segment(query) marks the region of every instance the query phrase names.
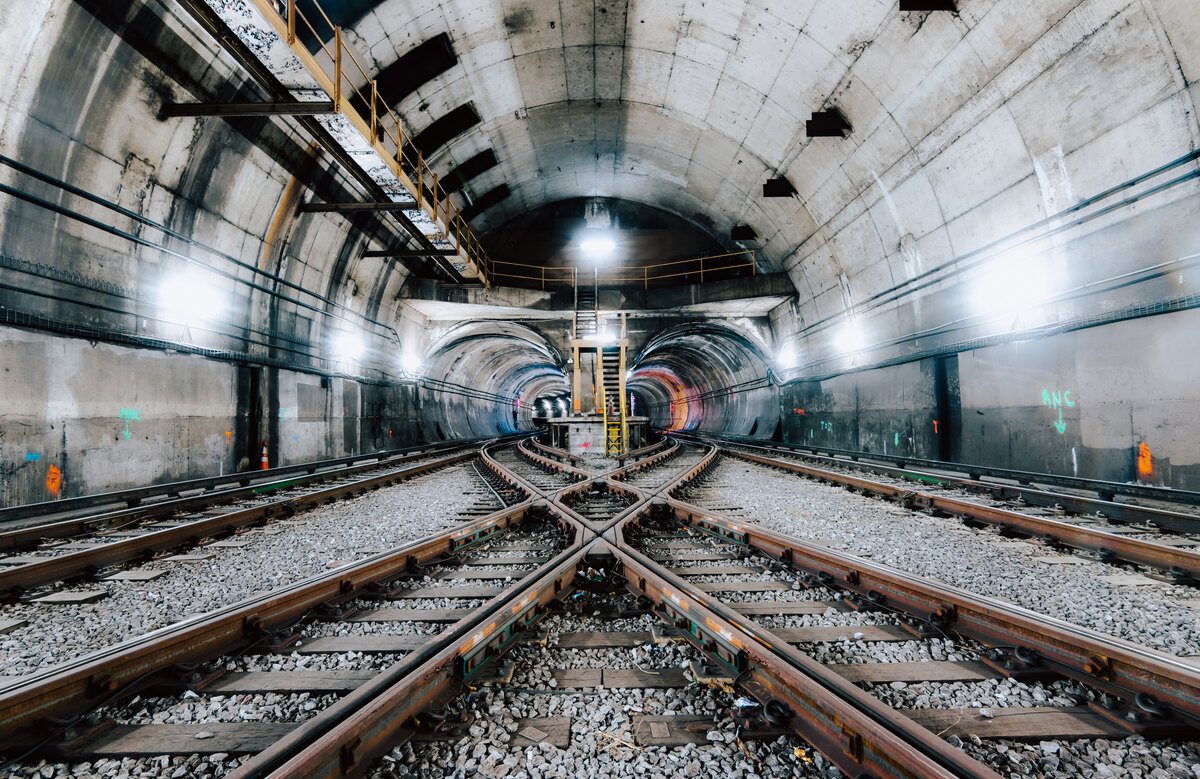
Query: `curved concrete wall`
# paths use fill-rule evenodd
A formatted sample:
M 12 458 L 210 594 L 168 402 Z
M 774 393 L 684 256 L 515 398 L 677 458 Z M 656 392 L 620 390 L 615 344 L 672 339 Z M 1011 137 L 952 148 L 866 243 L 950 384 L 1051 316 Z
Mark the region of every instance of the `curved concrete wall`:
M 467 323 L 453 329 L 432 346 L 420 392 L 431 400 L 422 407 L 422 428 L 430 441 L 451 438 L 479 438 L 532 429 L 532 404 L 540 395 L 569 391 L 562 358 L 544 337 L 528 327 L 500 322 Z
M 644 405 L 637 408 L 637 415 L 649 415 L 653 425 L 668 429 L 724 432 L 732 435 L 769 437 L 773 435 L 779 422 L 778 392 L 773 382 L 762 346 L 755 338 L 730 325 L 714 322 L 683 325 L 665 332 L 651 341 L 635 359 L 628 380 L 628 386 Z

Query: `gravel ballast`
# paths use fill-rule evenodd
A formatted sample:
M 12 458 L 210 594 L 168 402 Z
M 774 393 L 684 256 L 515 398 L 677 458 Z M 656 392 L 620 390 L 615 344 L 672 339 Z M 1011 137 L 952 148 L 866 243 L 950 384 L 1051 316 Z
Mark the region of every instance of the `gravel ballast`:
M 23 675 L 67 661 L 198 614 L 323 573 L 336 564 L 355 561 L 457 525 L 454 516 L 474 503 L 475 497 L 462 494 L 464 485 L 479 481 L 470 465 L 458 465 L 350 500 L 327 505 L 237 537 L 252 543 L 242 548 L 214 548 L 212 559 L 194 563 L 152 562 L 143 567 L 167 568 L 168 574 L 150 582 L 104 582 L 88 585 L 87 589 L 105 588 L 109 597 L 89 605 L 59 605 L 13 604 L 0 607 L 0 619 L 25 619 L 29 624 L 0 637 L 0 664 L 6 675 Z
M 1200 655 L 1200 612 L 1181 604 L 1198 598 L 1195 589 L 1158 582 L 1137 586 L 1111 584 L 1100 577 L 1125 574 L 1130 571 L 1081 557 L 1072 564 L 1047 564 L 1037 560 L 1063 556 L 1060 552 L 964 527 L 959 521 L 922 514 L 880 501 L 727 457 L 713 470 L 709 492 L 744 508 L 747 515 L 764 527 L 802 539 L 817 540 L 835 550 L 863 555 L 871 561 L 940 581 L 986 596 L 1003 599 L 1038 612 L 1174 655 Z
M 841 776 L 826 760 L 796 738 L 781 738 L 771 743 L 746 742 L 744 752 L 728 714 L 735 698 L 718 690 L 693 684 L 685 688 L 649 689 L 554 689 L 554 669 L 638 669 L 650 671 L 680 667 L 702 658 L 687 645 L 672 643 L 659 648 L 648 644 L 628 649 L 561 649 L 554 647 L 562 632 L 592 630 L 648 631 L 657 620 L 650 618 L 602 621 L 588 617 L 557 615 L 545 619 L 548 647 L 521 646 L 509 656 L 516 664 L 511 686 L 485 687 L 458 700 L 452 708 L 471 712 L 478 718 L 461 741 L 403 745 L 387 755 L 371 775 L 377 779 L 440 779 L 476 777 L 506 777 L 510 779 L 544 779 L 572 777 L 727 777 L 734 779 Z M 634 745 L 633 717 L 640 714 L 712 716 L 707 744 L 678 747 L 643 747 Z M 513 745 L 519 717 L 569 717 L 572 721 L 570 746 L 563 750 L 549 743 Z

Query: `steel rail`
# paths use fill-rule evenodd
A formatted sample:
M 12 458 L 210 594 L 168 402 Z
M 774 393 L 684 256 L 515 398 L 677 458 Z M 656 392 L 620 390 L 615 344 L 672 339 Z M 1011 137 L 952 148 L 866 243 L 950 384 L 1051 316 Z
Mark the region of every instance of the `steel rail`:
M 620 463 L 627 459 L 639 459 L 644 457 L 655 450 L 673 442 L 672 440 L 664 436 L 656 442 L 628 452 L 622 457 L 617 458 Z
M 357 465 L 315 472 L 299 476 L 292 474 L 276 480 L 256 482 L 230 489 L 206 491 L 200 494 L 166 500 L 134 508 L 128 508 L 23 527 L 13 530 L 0 532 L 0 553 L 32 548 L 47 539 L 77 537 L 116 526 L 170 516 L 179 512 L 192 511 L 215 504 L 223 504 L 261 494 L 351 476 L 405 463 L 422 455 L 413 454 L 391 459 L 376 460 Z M 448 450 L 466 450 L 467 445 Z
M 539 441 L 535 438 L 531 438 L 532 445 L 544 455 L 553 458 L 557 458 L 561 461 L 565 460 L 570 464 L 574 466 L 583 460 L 581 456 L 573 454 L 564 450 L 555 448 L 547 445 Z
M 645 508 L 644 502 L 652 498 L 652 494 L 603 476 L 598 476 L 589 481 L 567 487 L 555 493 L 550 499 L 551 505 L 597 535 L 602 535 L 617 523 Z M 598 523 L 585 517 L 564 501 L 569 496 L 596 488 L 601 487 L 606 490 L 632 495 L 634 499 L 633 503 L 602 523 Z
M 653 451 L 646 454 L 646 449 L 636 450 L 645 453 L 642 457 L 627 465 L 622 466 L 607 475 L 612 479 L 623 479 L 634 473 L 647 469 L 664 461 L 681 451 L 681 446 L 676 440 L 671 440 L 666 448 L 661 451 Z M 631 452 L 630 457 L 635 453 Z
M 517 450 L 521 455 L 535 463 L 545 466 L 576 479 L 589 479 L 593 477 L 591 473 L 582 469 L 566 464 L 538 454 L 530 450 L 527 444 L 532 439 L 526 439 L 518 443 Z
M 546 493 L 535 485 L 522 477 L 506 468 L 494 458 L 489 450 L 497 447 L 484 446 L 481 451 L 481 460 L 497 475 L 511 485 L 523 491 L 532 498 L 544 498 Z
M 922 468 L 962 473 L 975 480 L 983 475 L 1014 481 L 1020 484 L 1043 484 L 1095 492 L 1104 500 L 1111 500 L 1111 496 L 1122 495 L 1166 502 L 1200 505 L 1200 491 L 1179 490 L 1170 488 L 1019 470 L 914 457 L 885 455 L 878 453 L 802 444 L 776 444 L 768 448 L 760 441 L 750 442 L 735 438 L 722 438 L 675 431 L 672 435 L 700 440 L 710 443 L 717 441 L 732 445 L 762 448 L 771 451 L 785 450 L 801 456 L 833 461 L 843 464 L 856 464 L 862 461 L 890 463 L 902 468 L 912 465 Z
M 93 575 L 102 568 L 139 559 L 160 551 L 195 542 L 199 539 L 265 521 L 274 517 L 294 515 L 298 511 L 338 499 L 350 497 L 475 457 L 477 452 L 471 450 L 354 481 L 348 484 L 336 485 L 309 493 L 232 511 L 225 514 L 66 554 L 48 558 L 42 561 L 0 570 L 0 597 L 16 598 L 27 589 L 48 583 L 85 575 Z
M 544 454 L 552 458 L 557 457 L 567 461 L 575 467 L 583 458 L 567 451 L 549 446 L 541 442 L 536 437 L 530 439 L 532 445 Z M 657 442 L 635 450 L 630 451 L 623 455 L 616 458 L 623 468 L 624 461 L 632 459 L 636 460 L 640 459 L 671 442 L 665 437 Z
M 366 775 L 374 761 L 411 736 L 413 718 L 434 704 L 448 702 L 462 682 L 477 673 L 486 661 L 501 654 L 546 613 L 551 602 L 565 595 L 592 546 L 567 551 L 539 569 L 535 582 L 528 577 L 513 588 L 506 602 L 490 608 L 491 621 L 456 637 L 454 642 L 441 645 L 437 654 L 406 674 L 390 674 L 393 678 L 377 677 L 369 686 L 353 693 L 231 773 L 231 779 L 350 777 Z
M 969 522 L 989 524 L 1028 536 L 1048 540 L 1055 544 L 1099 552 L 1103 560 L 1118 559 L 1167 571 L 1179 583 L 1200 583 L 1200 554 L 1180 548 L 1174 547 L 996 507 L 991 507 L 970 501 L 911 490 L 898 486 L 737 450 L 725 449 L 724 452 L 732 456 L 899 501 L 907 507 L 927 509 L 963 518 Z
M 996 779 L 996 774 L 838 677 L 833 680 L 848 689 L 835 692 L 777 656 L 774 650 L 740 631 L 738 627 L 695 602 L 688 617 L 706 616 L 704 623 L 716 636 L 699 643 L 690 630 L 687 636 L 711 655 L 713 640 L 741 642 L 736 650 L 756 660 L 741 680 L 742 686 L 768 701 L 789 700 L 801 713 L 789 718 L 789 724 L 840 767 L 855 776 L 869 770 L 881 776 Z M 481 640 L 490 654 L 497 655 L 516 637 L 512 626 L 533 624 L 528 614 L 532 598 L 528 595 L 491 624 L 493 639 L 482 633 L 456 648 L 447 647 L 417 670 L 381 691 L 382 683 L 354 694 L 241 767 L 234 775 L 238 779 L 359 776 L 369 771 L 373 761 L 410 735 L 412 718 L 431 704 L 447 702 L 457 690 L 457 682 L 472 671 L 458 661 L 466 651 L 478 651 Z M 656 581 L 657 567 L 597 538 L 537 583 L 537 602 L 546 603 L 568 590 L 577 571 L 587 556 L 601 554 L 619 560 L 633 592 L 648 594 L 646 583 Z M 636 494 L 635 510 L 647 511 L 653 494 L 604 479 L 610 487 Z M 594 481 L 556 491 L 551 509 L 570 524 L 572 517 L 557 502 L 564 494 L 589 487 Z M 686 593 L 670 594 L 667 583 L 658 610 L 661 616 L 669 616 L 667 602 L 677 610 Z M 712 461 L 716 449 L 711 449 L 704 463 L 688 472 L 693 475 Z M 786 647 L 794 663 L 807 660 L 795 650 Z M 873 706 L 879 722 L 861 710 Z M 628 576 L 639 565 L 643 567 L 635 578 Z M 689 474 L 682 474 L 669 484 L 673 485 Z M 824 675 L 830 674 L 808 659 Z M 914 732 L 904 732 L 905 722 Z
M 215 477 L 207 477 L 159 484 L 30 504 L 0 508 L 0 525 L 26 518 L 62 513 L 113 504 L 126 504 L 131 507 L 146 499 L 161 496 L 174 496 L 184 492 L 199 489 L 209 490 L 223 485 L 236 484 L 244 486 L 260 480 L 270 480 L 298 473 L 309 473 L 367 461 L 381 461 L 398 457 L 466 447 L 479 447 L 485 439 L 430 444 L 278 467 L 264 470 L 238 472 Z
M 855 460 L 847 460 L 815 454 L 809 454 L 786 447 L 773 447 L 727 442 L 726 449 L 738 451 L 732 447 L 788 455 L 858 470 L 878 473 L 909 481 L 935 482 L 975 492 L 986 493 L 999 500 L 1020 499 L 1031 505 L 1063 509 L 1071 513 L 1084 515 L 1096 513 L 1113 522 L 1138 522 L 1152 524 L 1164 530 L 1181 533 L 1200 533 L 1200 515 L 1193 514 L 1060 492 L 1053 492 L 1018 483 L 1014 484 L 981 481 L 973 473 L 966 478 L 941 471 L 923 471 Z
M 506 508 L 509 504 L 496 490 L 480 471 L 477 462 L 473 461 L 472 464 L 472 468 L 480 478 L 496 500 L 501 508 Z
M 994 648 L 1010 648 L 1003 653 L 1002 673 L 1049 670 L 1130 702 L 1143 723 L 1162 723 L 1170 718 L 1155 717 L 1154 711 L 1165 709 L 1184 719 L 1192 727 L 1200 727 L 1200 670 L 1168 655 L 1008 603 L 989 598 L 796 539 L 744 521 L 736 521 L 670 497 L 665 501 L 678 520 L 727 542 L 751 548 L 808 575 L 811 583 L 851 591 L 854 603 L 896 610 L 910 616 L 914 627 L 926 626 L 926 632 L 959 633 Z
M 454 690 L 458 681 L 478 669 L 454 664 L 466 656 L 495 657 L 510 645 L 519 631 L 533 624 L 527 616 L 533 608 L 539 617 L 548 602 L 565 594 L 582 560 L 595 548 L 595 542 L 581 550 L 577 532 L 575 545 L 545 565 L 555 569 L 527 587 L 537 591 L 534 597 L 528 594 L 505 611 L 494 605 L 491 614 L 501 614 L 484 628 L 458 643 L 457 648 L 441 645 L 438 655 L 413 672 L 380 676 L 306 723 L 238 769 L 232 776 L 242 779 L 265 777 L 360 776 L 369 770 L 371 762 L 406 738 L 412 717 L 437 702 L 445 702 Z M 497 462 L 489 451 L 499 445 L 483 446 L 481 460 L 502 478 L 534 497 L 523 505 L 532 510 L 549 503 L 549 510 L 565 526 L 583 530 L 590 524 L 556 500 L 565 492 L 586 488 L 595 478 L 584 484 L 569 485 L 547 494 Z M 615 487 L 633 492 L 631 488 L 612 482 Z M 571 558 L 563 561 L 562 556 L 571 553 Z
M 398 548 L 270 592 L 257 595 L 211 613 L 188 619 L 23 678 L 0 689 L 0 732 L 11 735 L 48 717 L 89 710 L 118 690 L 136 691 L 152 674 L 178 664 L 217 657 L 287 627 L 318 606 L 350 600 L 370 591 L 371 586 L 391 581 L 420 566 L 460 552 L 524 521 L 532 505 L 528 501 L 452 530 L 447 530 Z
M 683 636 L 735 676 L 738 685 L 772 708 L 775 715 L 849 776 L 944 777 L 999 779 L 997 773 L 809 657 L 773 638 L 770 634 L 699 591 L 620 540 L 623 547 L 605 546 L 619 561 L 632 593 L 648 599 L 657 615 L 680 630 Z M 773 707 L 784 704 L 786 716 Z

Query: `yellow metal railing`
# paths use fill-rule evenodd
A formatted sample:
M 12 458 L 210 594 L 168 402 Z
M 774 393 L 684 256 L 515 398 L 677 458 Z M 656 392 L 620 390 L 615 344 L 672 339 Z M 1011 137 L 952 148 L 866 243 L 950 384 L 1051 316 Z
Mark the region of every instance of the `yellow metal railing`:
M 749 269 L 752 275 L 756 272 L 755 253 L 752 249 L 741 252 L 640 266 L 608 266 L 599 268 L 598 283 L 642 284 L 647 290 L 651 282 L 686 276 L 698 276 L 698 281 L 704 282 L 706 273 L 710 276 L 722 271 Z M 572 285 L 576 283 L 577 267 L 551 267 L 500 260 L 490 260 L 491 279 L 498 284 L 500 279 L 538 282 L 544 290 L 547 285 L 563 284 Z
M 490 259 L 478 239 L 447 195 L 443 204 L 440 196 L 438 179 L 404 130 L 398 117 L 388 105 L 379 103 L 377 83 L 367 73 L 345 41 L 340 27 L 332 23 L 318 0 L 311 0 L 321 18 L 309 19 L 298 8 L 295 0 L 253 0 L 254 4 L 332 100 L 336 111 L 344 115 L 369 143 L 416 201 L 416 207 L 429 215 L 438 231 L 431 239 L 452 241 L 458 254 L 473 267 L 485 284 L 490 285 Z M 311 52 L 305 40 L 311 36 L 317 50 Z

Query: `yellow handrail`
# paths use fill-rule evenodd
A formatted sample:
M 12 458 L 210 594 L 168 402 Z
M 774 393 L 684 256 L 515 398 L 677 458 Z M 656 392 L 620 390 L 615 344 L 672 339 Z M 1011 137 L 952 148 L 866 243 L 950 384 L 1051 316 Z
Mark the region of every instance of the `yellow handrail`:
M 681 276 L 698 275 L 703 282 L 705 273 L 711 274 L 721 271 L 749 268 L 752 274 L 756 273 L 755 251 L 747 251 L 653 264 L 644 266 L 612 266 L 601 269 L 604 274 L 597 277 L 597 282 L 612 283 L 635 283 L 639 281 L 648 289 L 649 281 L 676 278 Z M 576 268 L 555 265 L 550 267 L 503 260 L 491 260 L 490 276 L 494 281 L 503 278 L 540 282 L 543 288 L 548 284 L 572 284 Z M 651 269 L 675 267 L 681 265 L 690 265 L 688 269 L 668 273 L 650 273 Z M 529 269 L 534 275 L 527 272 L 508 272 L 500 269 L 502 265 L 518 269 Z M 729 263 L 727 258 L 749 255 L 744 262 Z M 711 260 L 725 260 L 726 262 L 715 267 L 705 264 Z M 555 278 L 556 273 L 563 277 Z
M 320 34 L 313 23 L 299 9 L 295 0 L 287 0 L 285 17 L 275 0 L 253 0 L 254 4 L 334 102 L 335 108 L 349 120 L 384 160 L 393 173 L 415 199 L 420 209 L 431 215 L 437 235 L 449 241 L 453 236 L 457 252 L 475 267 L 485 285 L 490 285 L 491 260 L 457 207 L 447 198 L 443 207 L 439 202 L 436 177 L 418 149 L 411 146 L 398 116 L 385 104 L 383 114 L 377 113 L 377 87 L 344 39 L 340 27 L 334 24 L 317 0 L 312 3 L 328 28 L 328 35 Z M 300 39 L 308 37 L 297 32 L 297 20 L 307 29 L 318 44 L 317 53 L 322 54 L 332 66 L 332 72 Z M 370 126 L 352 101 L 344 100 L 343 79 L 369 112 Z M 425 198 L 424 183 L 434 176 L 433 198 Z M 369 97 L 355 85 L 354 70 L 362 77 L 363 89 L 369 89 Z M 325 42 L 327 38 L 333 38 L 334 50 L 330 51 Z M 348 70 L 344 60 L 348 57 L 354 69 Z

